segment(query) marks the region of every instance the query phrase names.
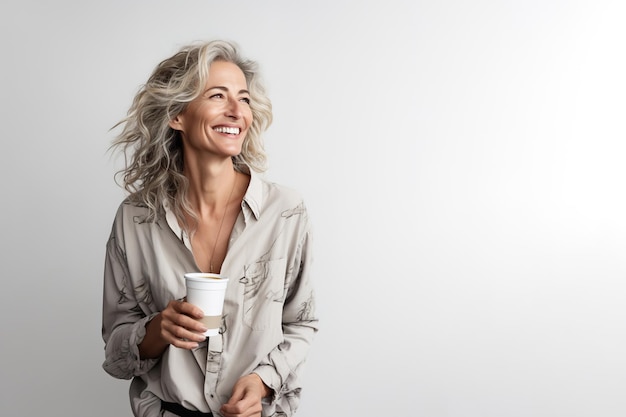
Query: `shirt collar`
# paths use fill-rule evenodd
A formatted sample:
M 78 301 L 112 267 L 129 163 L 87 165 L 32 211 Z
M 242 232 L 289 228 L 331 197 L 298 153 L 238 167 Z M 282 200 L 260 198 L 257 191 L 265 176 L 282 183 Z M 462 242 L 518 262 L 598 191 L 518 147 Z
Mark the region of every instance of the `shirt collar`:
M 260 217 L 260 213 L 263 202 L 263 183 L 260 174 L 246 166 L 241 171 L 250 175 L 250 182 L 247 190 L 243 198 L 242 208 L 247 207 L 254 216 L 257 221 Z M 248 220 L 248 216 L 246 216 L 246 221 Z

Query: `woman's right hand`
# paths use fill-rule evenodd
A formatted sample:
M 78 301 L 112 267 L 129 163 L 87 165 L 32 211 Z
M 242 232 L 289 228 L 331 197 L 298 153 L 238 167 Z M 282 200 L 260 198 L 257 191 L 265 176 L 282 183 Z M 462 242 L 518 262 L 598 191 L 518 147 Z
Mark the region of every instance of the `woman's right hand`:
M 169 344 L 173 345 L 179 348 L 191 350 L 198 347 L 198 343 L 204 341 L 206 337 L 202 334 L 208 329 L 197 319 L 203 318 L 203 313 L 198 307 L 184 301 L 176 300 L 171 300 L 165 309 L 153 318 L 146 326 L 146 334 L 143 340 L 138 347 L 142 359 L 159 357 L 165 350 Z

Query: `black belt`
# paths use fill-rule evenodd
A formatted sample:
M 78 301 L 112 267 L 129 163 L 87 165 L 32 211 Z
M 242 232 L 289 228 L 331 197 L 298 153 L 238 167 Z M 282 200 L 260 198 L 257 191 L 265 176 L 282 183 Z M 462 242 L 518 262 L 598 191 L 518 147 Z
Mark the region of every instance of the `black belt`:
M 177 403 L 173 403 L 169 402 L 161 401 L 161 409 L 168 411 L 181 417 L 213 417 L 213 413 L 206 413 L 199 411 L 189 410 Z

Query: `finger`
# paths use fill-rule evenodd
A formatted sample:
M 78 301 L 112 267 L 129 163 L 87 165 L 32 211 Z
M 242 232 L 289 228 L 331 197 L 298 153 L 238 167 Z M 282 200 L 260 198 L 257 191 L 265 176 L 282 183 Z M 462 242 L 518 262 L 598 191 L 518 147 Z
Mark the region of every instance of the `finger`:
M 245 395 L 245 390 L 238 385 L 236 384 L 233 389 L 231 396 L 226 404 L 231 405 L 237 404 L 239 402 L 244 399 Z
M 260 416 L 262 411 L 262 407 L 260 402 L 256 403 L 247 401 L 246 400 L 242 400 L 233 404 L 229 403 L 223 404 L 219 411 L 226 417 L 237 416 Z
M 190 350 L 196 349 L 200 346 L 199 342 L 173 338 L 170 343 L 171 346 L 174 346 L 181 349 Z
M 173 323 L 176 326 L 180 326 L 198 333 L 203 333 L 208 329 L 198 320 L 204 317 L 202 312 L 199 308 L 188 303 L 176 300 L 172 300 L 168 305 L 166 309 L 161 313 L 165 322 Z M 173 330 L 172 333 L 176 334 Z
M 171 332 L 164 329 L 163 332 L 163 338 L 170 344 L 176 347 L 184 349 L 194 349 L 198 347 L 200 342 L 204 341 L 206 339 L 205 336 L 190 332 L 187 332 L 188 337 L 179 337 L 185 333 L 178 330 Z
M 175 325 L 191 332 L 202 334 L 207 331 L 207 327 L 198 319 L 197 319 L 181 314 L 176 317 Z
M 262 410 L 260 400 L 255 399 L 254 395 L 250 395 L 249 391 L 243 386 L 236 385 L 233 390 L 233 392 L 228 402 L 222 406 L 222 409 L 225 413 L 229 413 L 235 415 L 254 415 Z
M 203 324 L 183 315 L 179 319 L 179 323 L 167 322 L 162 323 L 162 330 L 169 335 L 170 342 L 176 345 L 175 341 L 177 340 L 201 342 L 205 340 L 206 336 L 202 333 L 206 332 L 206 328 Z
M 199 319 L 203 317 L 204 315 L 203 311 L 198 307 L 185 301 L 176 300 L 169 303 L 173 306 L 173 308 L 177 313 L 182 314 Z

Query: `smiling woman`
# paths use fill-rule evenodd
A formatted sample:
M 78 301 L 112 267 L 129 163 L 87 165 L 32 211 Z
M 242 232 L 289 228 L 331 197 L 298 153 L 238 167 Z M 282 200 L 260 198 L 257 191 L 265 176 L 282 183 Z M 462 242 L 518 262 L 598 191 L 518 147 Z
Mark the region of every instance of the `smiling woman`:
M 120 123 L 124 128 L 114 144 L 128 154 L 128 165 L 121 172 L 128 197 L 119 207 L 107 246 L 104 283 L 103 336 L 106 346 L 104 369 L 114 377 L 133 380 L 130 389 L 131 406 L 135 416 L 210 416 L 217 411 L 224 416 L 292 415 L 297 409 L 301 391 L 299 377 L 317 326 L 311 275 L 310 223 L 303 200 L 296 192 L 260 178 L 266 160 L 260 135 L 272 121 L 271 105 L 259 81 L 255 63 L 241 58 L 234 45 L 220 40 L 190 46 L 160 63 L 135 98 L 127 117 Z M 204 311 L 186 301 L 184 274 L 191 272 L 217 273 L 229 278 L 219 333 L 205 338 Z

